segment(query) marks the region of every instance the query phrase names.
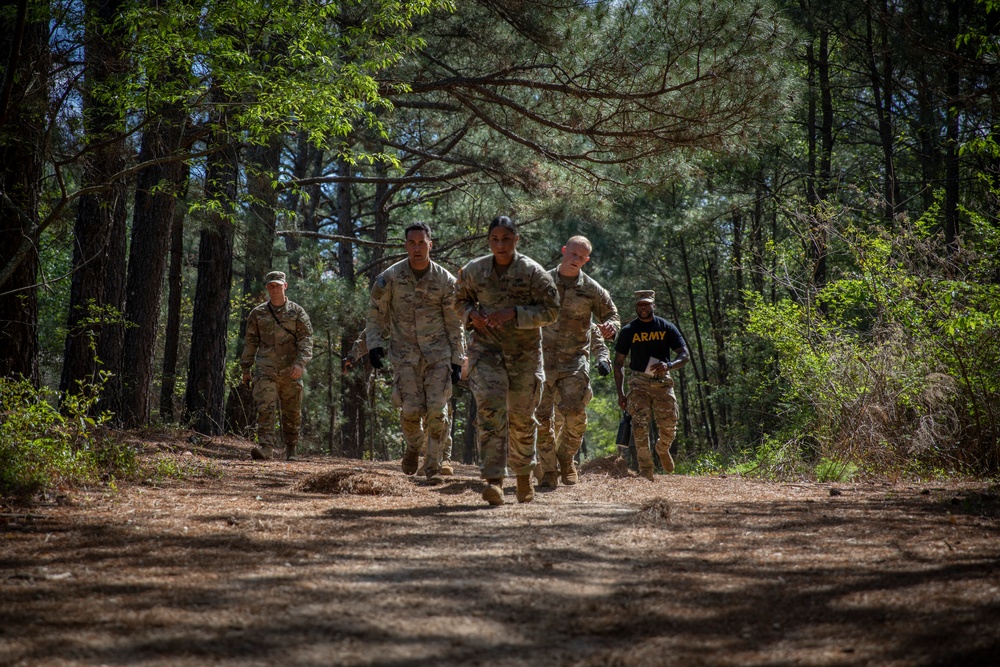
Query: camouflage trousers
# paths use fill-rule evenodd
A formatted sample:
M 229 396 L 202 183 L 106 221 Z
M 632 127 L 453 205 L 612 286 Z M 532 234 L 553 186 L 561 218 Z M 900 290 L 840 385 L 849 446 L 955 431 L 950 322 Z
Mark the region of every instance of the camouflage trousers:
M 273 375 L 261 375 L 255 379 L 252 392 L 257 408 L 257 441 L 262 446 L 277 447 L 276 434 L 276 419 L 280 408 L 281 420 L 282 440 L 285 446 L 296 446 L 298 442 L 301 417 L 303 390 L 302 379 L 292 381 L 287 370 Z
M 441 456 L 441 462 L 452 461 L 452 455 L 453 440 L 451 432 L 451 427 L 454 422 L 453 409 L 449 398 L 447 409 L 448 413 L 448 424 L 444 431 L 442 439 Z M 426 440 L 424 445 L 420 452 L 421 457 L 426 457 L 427 453 Z
M 469 372 L 469 384 L 476 402 L 477 414 L 475 422 L 482 460 L 480 466 L 483 479 L 498 479 L 506 476 L 508 465 L 516 475 L 530 475 L 535 465 L 535 444 L 538 424 L 535 417 L 543 381 L 539 349 L 530 349 L 508 354 L 491 350 L 482 352 Z
M 654 466 L 649 443 L 649 426 L 651 418 L 655 418 L 658 432 L 658 439 L 655 447 L 658 454 L 663 460 L 675 438 L 678 415 L 673 379 L 668 376 L 661 378 L 653 378 L 643 373 L 629 372 L 629 391 L 626 398 L 628 412 L 631 416 L 633 434 L 638 462 L 640 470 L 653 470 Z
M 422 356 L 416 363 L 394 364 L 393 402 L 401 411 L 401 430 L 408 450 L 426 451 L 425 469 L 432 474 L 440 469 L 446 446 L 450 451 L 450 421 L 448 412 L 452 393 L 450 360 L 446 359 L 430 365 Z
M 581 446 L 587 425 L 587 417 L 586 408 L 593 395 L 588 376 L 583 371 L 561 376 L 546 376 L 541 399 L 536 414 L 539 425 L 537 443 L 539 463 L 542 473 L 559 471 L 558 461 L 573 458 Z

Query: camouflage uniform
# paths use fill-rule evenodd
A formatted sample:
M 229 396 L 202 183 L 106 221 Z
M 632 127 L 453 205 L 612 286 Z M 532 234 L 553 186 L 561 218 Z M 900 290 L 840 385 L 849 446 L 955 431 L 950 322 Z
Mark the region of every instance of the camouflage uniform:
M 243 371 L 248 372 L 255 367 L 254 375 L 253 394 L 257 407 L 257 438 L 260 446 L 274 448 L 276 443 L 275 431 L 277 411 L 280 405 L 282 437 L 287 453 L 295 450 L 299 437 L 303 391 L 303 378 L 293 380 L 290 376 L 292 367 L 298 365 L 304 369 L 312 357 L 313 343 L 313 329 L 306 311 L 299 305 L 287 299 L 281 307 L 272 306 L 269 301 L 254 308 L 248 316 L 244 349 L 240 361 Z
M 538 451 L 542 473 L 559 471 L 561 461 L 567 469 L 580 448 L 587 424 L 586 408 L 592 397 L 589 370 L 589 360 L 595 328 L 592 324 L 592 316 L 600 323 L 611 323 L 617 331 L 621 326 L 618 312 L 608 292 L 589 276 L 582 272 L 576 278 L 575 285 L 566 287 L 556 267 L 549 272 L 557 286 L 560 296 L 560 311 L 558 320 L 542 329 L 545 381 L 542 398 L 536 414 L 539 422 Z M 563 426 L 557 440 L 554 422 L 557 411 Z
M 468 354 L 468 381 L 477 405 L 476 427 L 482 456 L 481 473 L 484 479 L 499 479 L 506 476 L 508 461 L 515 475 L 529 475 L 535 465 L 536 411 L 544 378 L 542 364 L 540 328 L 554 321 L 559 313 L 559 295 L 551 276 L 535 261 L 516 251 L 512 262 L 502 274 L 495 271 L 493 255 L 489 255 L 470 261 L 459 273 L 455 306 L 463 323 L 469 322 L 471 311 L 478 309 L 488 314 L 513 306 L 517 316 L 498 329 L 483 333 L 473 329 Z
M 448 412 L 452 391 L 451 364 L 461 365 L 464 357 L 464 339 L 461 324 L 454 307 L 455 276 L 431 260 L 427 273 L 418 280 L 410 266 L 407 258 L 391 266 L 377 277 L 372 288 L 366 330 L 366 348 L 386 347 L 388 337 L 388 357 L 392 366 L 394 379 L 393 402 L 401 411 L 401 427 L 408 452 L 418 452 L 426 448 L 425 470 L 429 477 L 440 469 L 444 449 L 450 442 L 450 424 Z
M 679 415 L 674 390 L 674 382 L 669 372 L 661 377 L 654 377 L 645 372 L 651 356 L 661 361 L 668 361 L 673 350 L 685 348 L 686 344 L 680 332 L 674 324 L 660 317 L 653 317 L 652 321 L 647 323 L 637 319 L 631 321 L 621 331 L 615 346 L 617 354 L 630 355 L 630 363 L 627 372 L 628 381 L 627 410 L 630 416 L 640 472 L 652 472 L 654 465 L 649 445 L 650 419 L 655 417 L 658 433 L 658 438 L 655 448 L 662 461 L 670 460 L 669 450 L 676 436 L 676 427 Z
M 609 349 L 599 329 L 596 324 L 592 324 L 591 329 L 590 355 L 594 364 L 605 363 L 607 368 L 611 369 L 611 359 Z M 565 425 L 564 413 L 557 409 L 553 414 L 554 440 L 557 444 L 557 450 L 562 437 L 562 432 Z M 551 399 L 558 405 L 559 395 L 557 391 Z M 539 477 L 542 472 L 541 465 L 535 472 Z M 540 431 L 539 442 L 542 437 Z M 543 394 L 543 401 L 546 399 Z M 540 405 L 539 412 L 542 409 Z

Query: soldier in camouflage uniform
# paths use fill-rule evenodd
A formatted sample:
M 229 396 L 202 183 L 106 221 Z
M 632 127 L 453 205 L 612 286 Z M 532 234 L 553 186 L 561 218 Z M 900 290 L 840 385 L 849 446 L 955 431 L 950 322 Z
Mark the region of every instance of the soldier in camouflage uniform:
M 342 369 L 344 373 L 351 370 L 361 361 L 363 357 L 369 355 L 364 330 L 361 335 L 356 339 L 347 355 L 342 361 Z M 445 476 L 450 476 L 454 474 L 454 469 L 452 463 L 452 450 L 453 440 L 450 428 L 445 428 L 441 456 L 440 475 Z M 417 475 L 426 475 L 426 457 L 427 453 L 425 444 L 420 453 L 424 460 L 425 465 L 418 469 Z M 449 400 L 448 410 L 449 414 L 449 427 L 453 419 L 452 408 Z M 607 366 L 610 370 L 610 360 Z M 605 347 L 605 355 L 608 349 Z
M 406 447 L 401 463 L 404 474 L 411 475 L 417 472 L 420 453 L 426 447 L 425 474 L 430 483 L 441 483 L 444 449 L 450 438 L 449 405 L 453 383 L 458 383 L 464 356 L 464 335 L 454 304 L 455 276 L 429 259 L 432 243 L 430 227 L 423 223 L 415 223 L 404 230 L 408 258 L 391 266 L 376 278 L 371 291 L 369 312 L 365 333 L 370 362 L 374 368 L 381 368 L 387 344 L 394 377 L 393 401 L 401 410 L 401 426 Z
M 654 480 L 654 466 L 649 443 L 649 420 L 655 416 L 658 432 L 658 439 L 655 448 L 666 473 L 674 472 L 674 462 L 669 451 L 675 437 L 678 412 L 670 371 L 687 365 L 689 354 L 684 338 L 673 323 L 654 315 L 654 292 L 650 290 L 635 291 L 637 317 L 622 328 L 615 345 L 616 352 L 613 367 L 619 406 L 630 415 L 640 473 L 645 479 Z M 629 392 L 625 395 L 623 368 L 626 356 L 630 356 L 629 369 Z M 670 361 L 671 352 L 677 357 Z
M 312 357 L 312 325 L 306 312 L 302 307 L 286 298 L 285 293 L 287 286 L 286 275 L 279 271 L 273 271 L 264 276 L 270 300 L 253 309 L 248 316 L 244 349 L 240 361 L 244 383 L 253 379 L 253 394 L 257 407 L 257 446 L 250 451 L 254 460 L 271 460 L 276 444 L 275 432 L 277 411 L 280 405 L 282 436 L 287 461 L 293 459 L 299 436 L 303 391 L 303 377 L 306 366 Z
M 491 505 L 504 504 L 502 484 L 509 464 L 517 478 L 517 500 L 528 503 L 535 496 L 530 476 L 535 465 L 536 411 L 544 378 L 542 364 L 540 328 L 554 321 L 559 312 L 559 296 L 552 278 L 538 263 L 515 251 L 518 237 L 515 224 L 505 216 L 499 216 L 489 224 L 488 237 L 492 254 L 470 261 L 459 273 L 455 307 L 462 321 L 473 329 L 469 346 L 467 371 L 469 384 L 477 404 L 476 424 L 482 457 L 481 474 L 488 481 L 482 497 Z
M 578 475 L 574 458 L 582 443 L 587 424 L 586 408 L 592 397 L 589 369 L 593 317 L 601 336 L 607 339 L 613 338 L 621 326 L 618 312 L 608 292 L 581 269 L 589 261 L 592 245 L 584 236 L 573 236 L 562 249 L 563 258 L 559 266 L 549 271 L 558 289 L 560 297 L 560 313 L 557 321 L 542 329 L 545 382 L 542 398 L 536 414 L 539 422 L 538 449 L 542 474 L 539 487 L 556 488 L 560 474 L 563 485 L 577 484 Z M 557 440 L 555 424 L 557 411 L 562 426 Z

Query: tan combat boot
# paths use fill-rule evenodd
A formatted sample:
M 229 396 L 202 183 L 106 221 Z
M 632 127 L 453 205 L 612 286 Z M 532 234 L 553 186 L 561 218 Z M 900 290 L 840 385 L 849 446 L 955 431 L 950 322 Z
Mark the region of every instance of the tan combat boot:
M 674 462 L 669 450 L 669 447 L 664 447 L 659 443 L 657 443 L 656 450 L 662 465 L 666 473 L 672 473 L 675 468 Z
M 286 461 L 295 461 L 296 443 L 287 443 L 285 446 L 285 457 Z
M 403 456 L 401 464 L 402 471 L 407 475 L 413 475 L 417 472 L 419 463 L 419 450 L 411 449 L 407 448 Z
M 487 480 L 487 485 L 482 494 L 482 498 L 491 505 L 503 505 L 504 503 L 502 484 L 502 478 L 492 478 Z
M 557 488 L 558 485 L 559 473 L 555 471 L 550 471 L 542 474 L 538 486 L 540 488 Z
M 446 460 L 442 464 L 439 473 L 443 476 L 454 476 L 454 470 L 451 461 Z
M 266 444 L 260 447 L 255 447 L 251 449 L 251 458 L 254 460 L 271 460 L 273 456 L 273 446 Z
M 517 483 L 516 496 L 519 503 L 526 503 L 531 502 L 534 498 L 534 489 L 532 475 L 528 474 L 517 476 Z
M 575 461 L 573 457 L 567 458 L 560 458 L 559 461 L 561 476 L 561 480 L 563 484 L 568 486 L 577 484 L 579 480 Z
M 651 467 L 647 469 L 640 469 L 639 473 L 641 477 L 650 481 L 655 481 L 654 471 Z

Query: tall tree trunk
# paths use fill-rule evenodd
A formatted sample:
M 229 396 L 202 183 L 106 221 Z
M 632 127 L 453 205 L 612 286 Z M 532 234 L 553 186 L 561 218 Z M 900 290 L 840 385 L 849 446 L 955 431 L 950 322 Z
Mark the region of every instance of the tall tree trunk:
M 184 207 L 176 207 L 174 212 L 171 227 L 169 268 L 167 278 L 168 293 L 167 300 L 167 317 L 165 329 L 160 401 L 160 415 L 164 422 L 173 422 L 175 418 L 174 401 L 176 388 L 179 339 L 183 290 L 184 226 Z M 183 202 L 189 180 L 189 169 L 186 164 L 182 164 L 181 191 L 178 196 Z
M 110 336 L 100 350 L 106 354 L 113 353 L 120 330 L 112 331 L 109 322 L 118 318 L 106 312 L 104 306 L 121 307 L 119 296 L 124 289 L 114 284 L 124 263 L 123 249 L 125 224 L 125 185 L 118 176 L 125 164 L 124 146 L 120 136 L 123 119 L 112 102 L 108 102 L 98 88 L 111 84 L 122 66 L 124 55 L 124 37 L 119 31 L 122 0 L 96 1 L 87 2 L 88 25 L 85 52 L 85 81 L 83 99 L 83 124 L 89 148 L 84 163 L 82 186 L 86 188 L 102 188 L 79 199 L 74 232 L 73 276 L 67 322 L 67 334 L 60 390 L 63 394 L 76 391 L 78 383 L 96 383 L 98 345 L 100 336 Z M 107 370 L 115 372 L 120 368 L 112 358 Z
M 209 159 L 206 173 L 205 196 L 212 206 L 199 240 L 198 271 L 194 305 L 186 398 L 187 418 L 197 431 L 210 435 L 223 434 L 224 417 L 226 348 L 233 266 L 234 215 L 237 187 L 238 155 L 229 130 L 227 100 L 220 99 L 218 121 L 212 141 L 217 150 Z
M 367 393 L 366 373 L 351 373 L 341 379 L 341 450 L 344 456 L 358 459 L 362 456 L 366 440 L 367 422 L 365 404 Z M 337 233 L 346 239 L 354 236 L 354 222 L 352 212 L 352 198 L 350 177 L 351 167 L 345 160 L 338 160 L 338 175 L 344 179 L 337 186 Z M 338 245 L 338 271 L 342 279 L 350 285 L 355 284 L 353 243 L 341 240 Z M 353 345 L 354 337 L 344 335 L 341 339 L 341 357 L 346 356 Z M 363 324 L 359 322 L 355 330 L 363 329 Z
M 895 140 L 892 114 L 893 110 L 893 86 L 894 68 L 891 46 L 889 42 L 889 23 L 892 10 L 884 0 L 878 8 L 879 14 L 873 17 L 876 5 L 874 3 L 867 5 L 866 17 L 868 49 L 868 66 L 872 89 L 872 96 L 878 127 L 879 138 L 882 151 L 884 176 L 883 185 L 884 213 L 887 229 L 894 226 L 899 197 L 899 188 L 896 175 L 893 145 Z
M 754 206 L 750 222 L 749 241 L 751 262 L 750 267 L 750 278 L 754 291 L 763 296 L 764 292 L 764 279 L 767 271 L 764 259 L 764 236 L 763 232 L 764 220 L 764 198 L 766 190 L 763 182 L 765 176 L 760 172 L 755 180 Z
M 705 392 L 704 384 L 708 379 L 708 368 L 701 333 L 696 301 L 693 289 L 693 282 L 686 247 L 682 236 L 678 236 L 678 243 L 681 253 L 681 257 L 684 269 L 692 321 L 695 333 L 695 343 L 697 358 L 692 355 L 691 359 L 692 365 L 695 369 L 698 382 L 699 401 L 700 399 L 706 419 L 706 425 L 708 440 L 714 450 L 718 448 L 715 417 L 713 407 L 709 398 Z M 700 359 L 701 366 L 700 372 L 697 365 Z
M 24 246 L 23 239 L 34 238 L 39 221 L 39 192 L 44 162 L 49 60 L 48 41 L 48 23 L 45 16 L 33 13 L 29 18 L 27 1 L 21 0 L 13 13 L 13 2 L 2 2 L 0 14 L 0 57 L 6 58 L 0 102 L 0 269 L 14 268 L 7 279 L 0 282 L 0 371 L 0 377 L 23 377 L 35 385 L 39 385 L 38 352 L 38 305 L 36 288 L 39 260 L 33 246 Z
M 945 193 L 944 214 L 945 228 L 944 232 L 946 249 L 951 254 L 957 253 L 959 234 L 959 194 L 960 176 L 959 153 L 959 127 L 961 110 L 959 58 L 956 53 L 953 61 L 947 69 L 946 78 L 946 102 L 947 114 L 945 158 Z M 960 32 L 960 11 L 958 2 L 949 2 L 948 7 L 948 18 L 949 34 L 952 38 L 951 44 Z
M 137 177 L 126 291 L 126 320 L 132 325 L 125 332 L 124 339 L 121 390 L 117 400 L 119 421 L 123 426 L 136 427 L 149 421 L 150 394 L 154 375 L 155 348 L 159 327 L 162 295 L 178 196 L 184 186 L 185 165 L 176 158 L 182 144 L 186 115 L 178 105 L 172 105 L 154 112 L 154 121 L 144 133 L 139 157 L 140 163 L 158 162 L 143 169 Z
M 695 426 L 691 411 L 690 384 L 687 380 L 687 374 L 680 372 L 678 376 L 681 411 L 682 432 L 686 438 L 692 438 Z M 664 282 L 671 307 L 671 318 L 679 327 L 680 313 L 675 294 L 671 288 L 669 282 Z M 704 405 L 700 404 L 702 411 L 702 417 L 698 422 L 703 425 L 707 425 L 707 417 L 704 412 Z M 632 459 L 637 464 L 635 457 L 634 447 L 630 444 Z M 692 362 L 691 366 L 697 379 L 697 368 Z M 710 442 L 707 436 L 705 442 Z
M 818 64 L 821 106 L 821 124 L 820 129 L 821 147 L 819 161 L 818 205 L 812 216 L 811 245 L 814 270 L 813 275 L 813 286 L 818 292 L 825 286 L 827 279 L 827 262 L 828 228 L 826 202 L 831 184 L 831 171 L 833 144 L 833 109 L 830 77 L 829 46 L 829 31 L 823 28 L 820 35 L 820 50 Z
M 250 200 L 248 221 L 245 232 L 246 244 L 244 255 L 243 293 L 242 308 L 239 314 L 239 332 L 235 350 L 240 354 L 245 342 L 247 316 L 253 307 L 267 298 L 264 275 L 272 269 L 274 241 L 276 237 L 277 194 L 272 184 L 277 179 L 281 149 L 281 139 L 276 136 L 265 146 L 255 146 L 248 151 L 246 172 L 247 193 Z M 251 391 L 246 384 L 240 382 L 231 387 L 226 407 L 226 430 L 232 433 L 251 434 L 256 424 L 256 410 Z
M 744 228 L 745 223 L 742 211 L 739 207 L 734 205 L 731 210 L 733 239 L 731 270 L 733 271 L 736 292 L 735 297 L 738 310 L 741 314 L 746 310 L 745 297 L 745 284 L 743 260 Z
M 715 352 L 718 375 L 716 385 L 721 388 L 728 388 L 728 361 L 726 349 L 727 328 L 725 310 L 722 304 L 720 291 L 716 281 L 717 273 L 714 261 L 706 260 L 704 270 L 704 279 L 707 291 L 707 303 Z M 717 402 L 719 417 L 719 430 L 725 432 L 728 421 L 728 410 L 726 401 Z

